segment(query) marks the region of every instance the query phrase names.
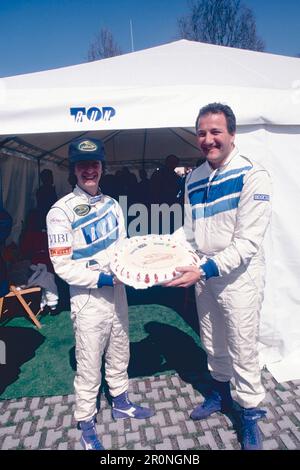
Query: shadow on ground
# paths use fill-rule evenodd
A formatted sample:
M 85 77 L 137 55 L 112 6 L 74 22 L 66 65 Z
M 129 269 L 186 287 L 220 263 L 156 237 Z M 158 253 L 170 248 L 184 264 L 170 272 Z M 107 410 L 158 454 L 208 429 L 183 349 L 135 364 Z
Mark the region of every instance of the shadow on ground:
M 22 365 L 30 360 L 34 357 L 37 350 L 45 340 L 45 337 L 38 331 L 30 327 L 7 327 L 0 327 L 1 354 L 0 367 L 0 375 L 1 379 L 0 384 L 0 395 L 4 392 L 7 387 L 18 379 L 19 377 Z

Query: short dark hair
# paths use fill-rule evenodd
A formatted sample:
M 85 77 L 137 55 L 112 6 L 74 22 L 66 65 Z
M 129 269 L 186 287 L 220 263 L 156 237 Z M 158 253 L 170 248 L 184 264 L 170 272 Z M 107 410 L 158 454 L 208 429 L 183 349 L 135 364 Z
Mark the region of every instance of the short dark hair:
M 228 133 L 232 135 L 236 132 L 236 118 L 231 108 L 227 105 L 225 105 L 221 103 L 214 102 L 207 105 L 201 108 L 198 114 L 196 121 L 196 131 L 198 130 L 198 126 L 200 118 L 208 114 L 224 114 L 226 120 Z

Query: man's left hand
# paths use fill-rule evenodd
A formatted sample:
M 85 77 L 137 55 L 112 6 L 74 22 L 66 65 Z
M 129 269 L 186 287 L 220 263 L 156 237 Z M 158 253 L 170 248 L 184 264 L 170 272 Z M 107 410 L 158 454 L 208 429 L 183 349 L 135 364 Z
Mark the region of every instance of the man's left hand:
M 176 271 L 183 274 L 181 276 L 171 281 L 161 284 L 165 287 L 182 287 L 187 288 L 191 286 L 200 280 L 201 276 L 200 271 L 197 267 L 191 266 L 185 266 L 181 267 L 176 267 Z

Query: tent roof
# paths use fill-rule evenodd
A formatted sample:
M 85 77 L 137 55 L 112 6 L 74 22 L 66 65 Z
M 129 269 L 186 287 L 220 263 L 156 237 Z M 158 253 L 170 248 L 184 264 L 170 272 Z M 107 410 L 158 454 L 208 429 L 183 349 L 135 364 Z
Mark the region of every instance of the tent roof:
M 293 81 L 299 77 L 300 61 L 296 58 L 215 45 L 185 40 L 180 40 L 163 45 L 106 59 L 35 73 L 20 75 L 3 79 L 7 86 L 18 89 L 44 89 L 46 84 L 47 88 L 68 88 L 89 86 L 90 87 L 105 87 L 109 89 L 113 87 L 127 87 L 132 88 L 149 86 L 153 87 L 160 86 L 197 85 L 246 87 L 280 89 L 290 88 Z
M 279 125 L 300 125 L 300 59 L 182 40 L 168 44 L 103 60 L 41 72 L 0 79 L 0 131 L 3 151 L 9 153 L 9 148 L 15 147 L 15 151 L 23 151 L 36 158 L 44 158 L 54 161 L 62 161 L 66 158 L 67 144 L 73 137 L 87 134 L 100 136 L 106 142 L 110 161 L 137 159 L 145 160 L 159 158 L 178 149 L 186 140 L 189 144 L 180 154 L 193 158 L 196 154 L 194 136 L 182 128 L 193 128 L 199 108 L 209 102 L 218 101 L 229 104 L 235 112 L 239 126 L 272 124 Z M 130 143 L 132 138 L 139 144 L 134 150 Z

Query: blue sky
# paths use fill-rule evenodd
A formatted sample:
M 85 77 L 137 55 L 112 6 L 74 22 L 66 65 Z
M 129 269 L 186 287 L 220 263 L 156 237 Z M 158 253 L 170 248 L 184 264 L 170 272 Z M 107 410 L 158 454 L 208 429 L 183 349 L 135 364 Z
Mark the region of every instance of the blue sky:
M 102 27 L 109 28 L 124 52 L 131 52 L 130 19 L 133 26 L 133 36 L 135 50 L 151 47 L 177 39 L 177 19 L 188 11 L 187 0 L 0 0 L 0 77 L 44 70 L 80 63 L 86 61 L 88 48 L 96 33 Z M 245 4 L 251 8 L 256 16 L 258 33 L 266 41 L 266 52 L 294 56 L 300 52 L 300 2 L 296 0 L 244 0 Z

